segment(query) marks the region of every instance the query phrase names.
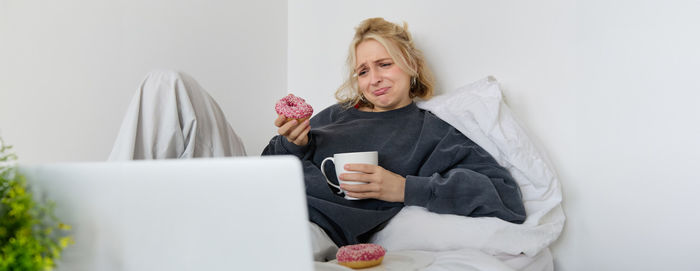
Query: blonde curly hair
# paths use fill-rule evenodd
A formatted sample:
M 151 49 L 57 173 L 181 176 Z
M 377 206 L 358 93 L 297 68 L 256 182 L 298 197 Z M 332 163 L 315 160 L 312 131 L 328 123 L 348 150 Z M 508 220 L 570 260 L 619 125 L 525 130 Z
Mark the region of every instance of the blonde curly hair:
M 409 94 L 411 98 L 418 97 L 422 99 L 428 99 L 433 96 L 434 86 L 434 79 L 432 74 L 426 64 L 422 52 L 415 48 L 412 37 L 405 22 L 401 26 L 387 21 L 382 18 L 370 18 L 361 22 L 356 28 L 355 36 L 350 44 L 348 56 L 346 61 L 347 77 L 341 86 L 336 91 L 335 96 L 338 101 L 346 107 L 351 107 L 356 105 L 374 108 L 372 104 L 362 98 L 361 93 L 358 86 L 357 75 L 354 70 L 356 63 L 356 49 L 359 44 L 366 40 L 372 39 L 383 45 L 395 63 L 405 72 L 411 77 L 411 84 Z

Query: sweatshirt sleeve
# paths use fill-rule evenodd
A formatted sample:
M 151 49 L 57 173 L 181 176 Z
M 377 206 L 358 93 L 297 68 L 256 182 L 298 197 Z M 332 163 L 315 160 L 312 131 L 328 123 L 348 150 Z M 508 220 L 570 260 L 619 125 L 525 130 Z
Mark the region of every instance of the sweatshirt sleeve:
M 300 158 L 303 158 L 313 144 L 313 137 L 309 134 L 310 139 L 307 145 L 303 146 L 299 146 L 293 143 L 288 141 L 284 136 L 278 135 L 274 136 L 270 141 L 263 151 L 261 155 L 282 155 L 289 154 L 294 155 Z
M 526 217 L 525 211 L 518 185 L 509 172 L 498 164 L 486 151 L 452 127 L 438 144 L 434 151 L 423 165 L 417 176 L 406 176 L 405 197 L 405 205 L 413 205 L 425 207 L 432 212 L 446 214 L 452 214 L 475 217 L 496 217 L 514 223 L 523 223 Z

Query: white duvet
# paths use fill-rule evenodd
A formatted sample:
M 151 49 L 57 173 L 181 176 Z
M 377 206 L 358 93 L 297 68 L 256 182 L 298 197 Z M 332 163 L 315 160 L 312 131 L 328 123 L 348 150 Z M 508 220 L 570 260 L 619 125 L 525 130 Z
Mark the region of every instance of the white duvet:
M 413 270 L 430 271 L 462 271 L 466 270 L 503 271 L 536 271 L 553 270 L 552 256 L 547 249 L 532 257 L 528 257 L 523 255 L 517 256 L 497 256 L 489 255 L 476 249 L 466 249 L 435 252 L 410 250 L 404 251 L 391 251 L 386 254 L 381 265 L 364 269 L 360 269 L 364 271 L 409 271 Z M 330 262 L 314 262 L 314 269 L 317 271 L 349 271 L 354 270 L 339 265 L 334 261 Z

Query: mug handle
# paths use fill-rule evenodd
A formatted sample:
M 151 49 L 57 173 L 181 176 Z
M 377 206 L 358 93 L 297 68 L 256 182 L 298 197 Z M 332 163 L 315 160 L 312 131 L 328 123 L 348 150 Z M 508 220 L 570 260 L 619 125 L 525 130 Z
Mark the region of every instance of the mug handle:
M 326 180 L 328 184 L 340 190 L 340 191 L 336 193 L 339 194 L 343 193 L 342 189 L 339 186 L 334 184 L 330 182 L 325 172 L 324 167 L 325 162 L 326 162 L 329 160 L 334 161 L 333 157 L 328 157 L 324 159 L 321 164 L 321 169 L 322 173 Z

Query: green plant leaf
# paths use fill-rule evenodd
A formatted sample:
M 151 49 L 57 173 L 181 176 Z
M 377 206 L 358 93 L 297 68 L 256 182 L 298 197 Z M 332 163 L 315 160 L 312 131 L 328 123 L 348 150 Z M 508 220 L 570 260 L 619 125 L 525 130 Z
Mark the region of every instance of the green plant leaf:
M 35 200 L 32 195 L 31 190 L 27 185 L 25 177 L 17 173 L 16 166 L 17 157 L 11 150 L 11 146 L 6 145 L 0 137 L 0 271 L 7 271 L 24 270 L 29 271 L 52 270 L 60 258 L 61 251 L 73 243 L 73 239 L 69 236 L 70 226 L 60 222 L 53 212 L 56 204 L 47 200 Z

